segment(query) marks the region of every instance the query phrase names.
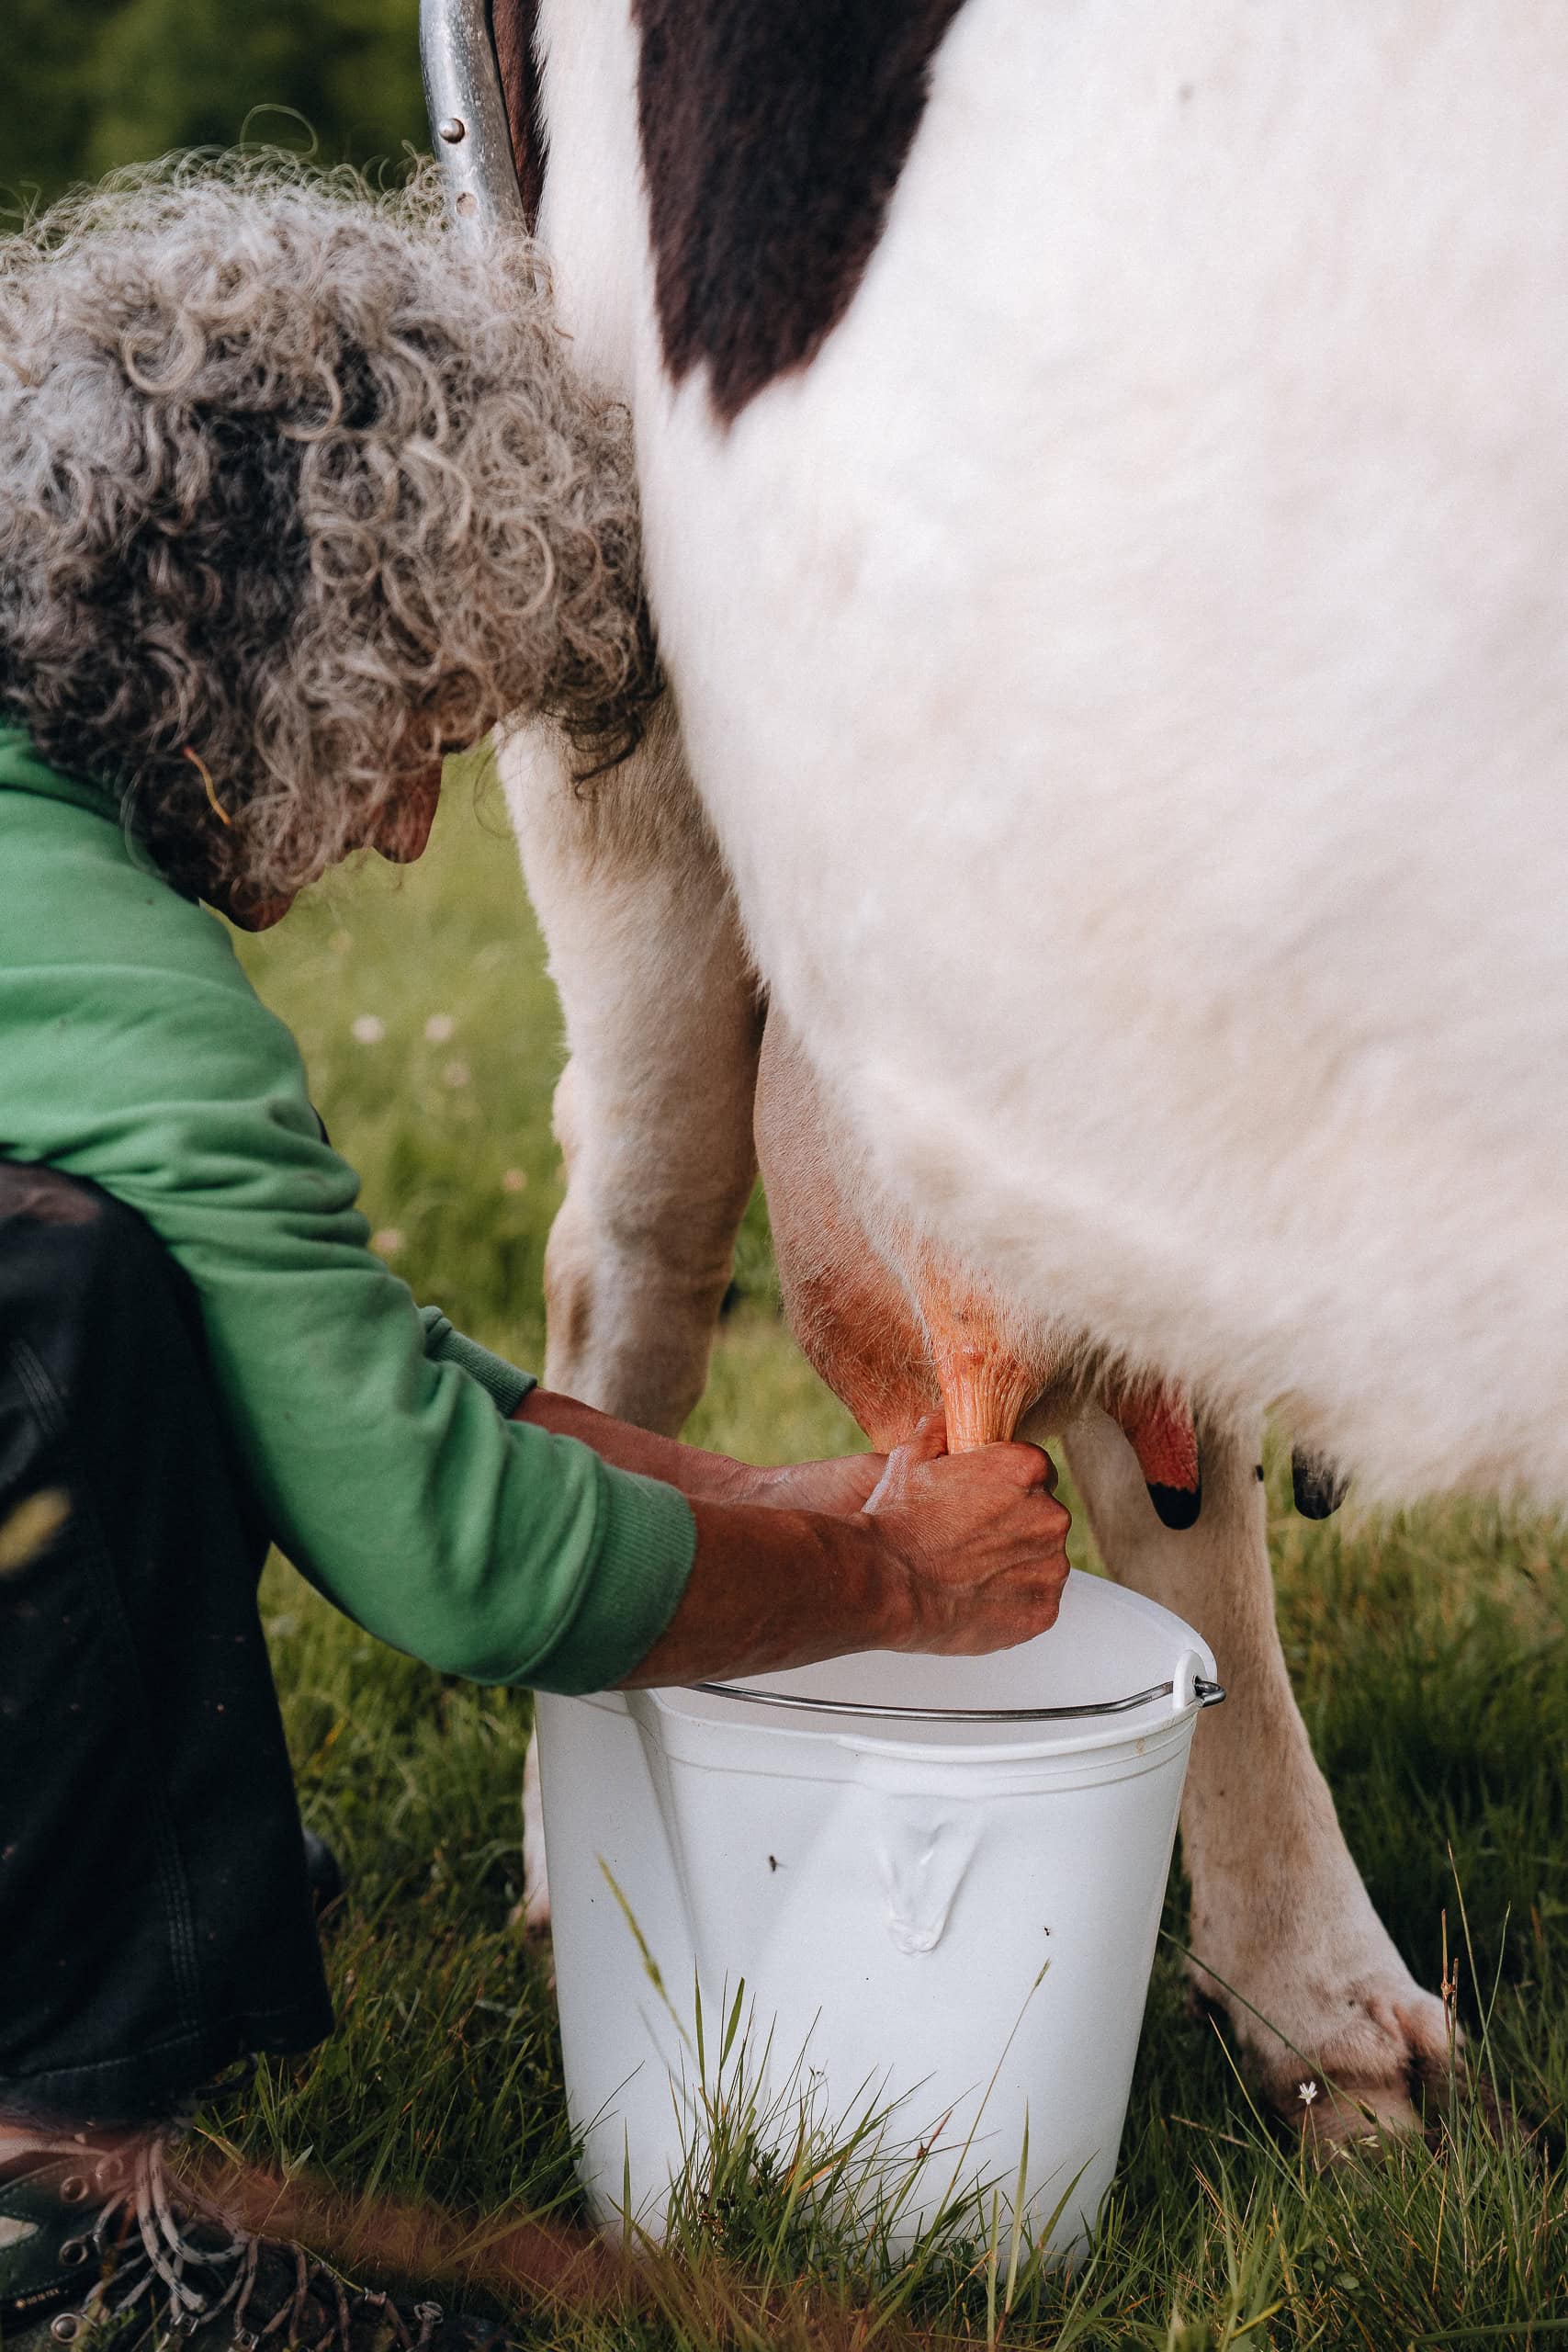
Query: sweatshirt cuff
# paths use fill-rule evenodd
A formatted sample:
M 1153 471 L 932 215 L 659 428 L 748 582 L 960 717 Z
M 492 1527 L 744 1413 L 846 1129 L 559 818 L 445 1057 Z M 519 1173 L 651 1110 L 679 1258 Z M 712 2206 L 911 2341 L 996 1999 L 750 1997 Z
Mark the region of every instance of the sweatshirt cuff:
M 602 1533 L 576 1611 L 547 1653 L 529 1668 L 525 1679 L 531 1687 L 570 1694 L 603 1690 L 617 1683 L 647 1656 L 672 1619 L 689 1580 L 696 1549 L 696 1524 L 689 1505 L 676 1487 L 601 1463 Z
M 419 1309 L 424 1330 L 424 1351 L 428 1361 L 454 1363 L 483 1386 L 503 1416 L 510 1418 L 536 1384 L 535 1376 L 518 1369 L 456 1329 L 446 1316 L 434 1306 Z

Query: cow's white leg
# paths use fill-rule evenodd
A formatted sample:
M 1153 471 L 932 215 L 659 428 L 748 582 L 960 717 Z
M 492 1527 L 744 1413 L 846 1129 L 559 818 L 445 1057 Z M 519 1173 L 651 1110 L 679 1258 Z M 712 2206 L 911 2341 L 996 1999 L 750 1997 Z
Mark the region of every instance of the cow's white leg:
M 1413 2093 L 1420 2078 L 1442 2073 L 1448 2053 L 1442 2004 L 1417 1985 L 1379 1919 L 1346 1844 L 1292 1690 L 1277 1629 L 1256 1437 L 1244 1430 L 1204 1432 L 1202 1515 L 1193 1530 L 1171 1533 L 1155 1518 L 1132 1449 L 1105 1414 L 1089 1408 L 1066 1432 L 1066 1450 L 1104 1559 L 1116 1578 L 1190 1619 L 1212 1644 L 1228 1699 L 1198 1724 L 1181 1820 L 1184 1858 L 1191 1887 L 1190 1944 L 1197 1988 L 1224 2010 L 1273 2103 L 1311 2132 L 1331 2139 L 1366 2130 L 1366 2110 L 1382 2125 L 1414 2125 Z M 1318 2097 L 1305 2103 L 1299 2086 L 1316 2081 Z
M 545 1839 L 543 1803 L 536 1737 L 530 1736 L 525 1755 L 522 1803 L 522 1838 L 524 1867 L 523 1925 L 531 1932 L 541 1932 L 549 1925 L 550 1897 Z
M 530 891 L 561 1000 L 570 1058 L 557 1091 L 555 1120 L 568 1174 L 567 1195 L 551 1231 L 547 1261 L 547 1384 L 602 1409 L 666 1433 L 677 1432 L 703 1389 L 713 1329 L 731 1267 L 734 1238 L 756 1170 L 750 1123 L 761 1014 L 726 879 L 685 775 L 673 721 L 662 713 L 632 762 L 576 790 L 548 747 L 531 742 L 510 766 L 506 783 Z
M 508 798 L 562 1007 L 570 1056 L 556 1095 L 556 1123 L 569 1182 L 546 1252 L 547 1384 L 618 1417 L 673 1434 L 704 1388 L 711 1340 L 755 1170 L 751 1119 L 761 1017 L 727 882 L 687 783 L 673 719 L 664 712 L 632 761 L 579 791 L 550 742 L 531 738 L 502 757 Z M 531 1747 L 525 1779 L 525 1919 L 536 1928 L 548 1920 L 548 1896 L 536 1757 Z

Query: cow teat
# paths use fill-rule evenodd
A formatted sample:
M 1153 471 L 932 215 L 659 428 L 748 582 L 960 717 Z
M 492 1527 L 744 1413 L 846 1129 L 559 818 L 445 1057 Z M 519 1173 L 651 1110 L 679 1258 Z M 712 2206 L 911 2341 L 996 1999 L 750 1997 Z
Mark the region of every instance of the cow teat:
M 1055 1334 L 1034 1340 L 1020 1334 L 985 1275 L 886 1209 L 852 1157 L 840 1120 L 832 1114 L 814 1071 L 775 1009 L 764 1032 L 756 1099 L 756 1135 L 786 1315 L 805 1354 L 879 1450 L 900 1444 L 938 1400 L 945 1413 L 950 1451 L 958 1453 L 1012 1439 L 1021 1420 L 1045 1399 L 1059 1427 L 1086 1395 L 1078 1369 L 1089 1352 Z M 1158 1518 L 1174 1530 L 1192 1525 L 1201 1504 L 1198 1442 L 1191 1413 L 1178 1393 L 1155 1384 L 1126 1381 L 1106 1386 L 1102 1401 L 1132 1442 Z
M 919 1313 L 929 1358 L 946 1416 L 949 1451 L 957 1453 L 1011 1440 L 1025 1413 L 1053 1385 L 1060 1367 L 1056 1353 L 1032 1355 L 1008 1336 L 1000 1305 L 984 1279 L 963 1269 L 931 1242 L 912 1240 L 904 1258 L 904 1278 Z

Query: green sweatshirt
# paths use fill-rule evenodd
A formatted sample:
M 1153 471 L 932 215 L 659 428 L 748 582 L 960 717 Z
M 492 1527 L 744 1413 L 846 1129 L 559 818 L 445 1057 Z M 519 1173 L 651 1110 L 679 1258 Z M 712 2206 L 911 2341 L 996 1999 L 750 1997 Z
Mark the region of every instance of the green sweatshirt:
M 638 1662 L 666 1626 L 686 1585 L 696 1540 L 691 1510 L 673 1487 L 607 1466 L 587 1446 L 507 1418 L 533 1383 L 425 1312 L 369 1250 L 354 1171 L 322 1140 L 294 1040 L 254 995 L 219 919 L 164 883 L 124 836 L 112 794 L 46 768 L 17 729 L 0 727 L 0 1155 L 91 1179 L 143 1216 L 195 1283 L 225 1406 L 280 1545 L 319 1589 L 370 1632 L 434 1665 L 474 1679 L 572 1691 L 608 1686 Z

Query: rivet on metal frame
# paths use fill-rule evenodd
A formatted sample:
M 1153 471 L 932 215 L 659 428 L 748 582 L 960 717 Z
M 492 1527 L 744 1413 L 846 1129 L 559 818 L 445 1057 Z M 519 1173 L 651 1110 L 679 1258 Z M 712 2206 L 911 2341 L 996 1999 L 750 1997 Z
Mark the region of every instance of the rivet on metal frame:
M 425 96 L 439 167 L 453 215 L 460 225 L 481 233 L 499 229 L 525 231 L 526 224 L 485 0 L 421 0 L 420 40 Z

